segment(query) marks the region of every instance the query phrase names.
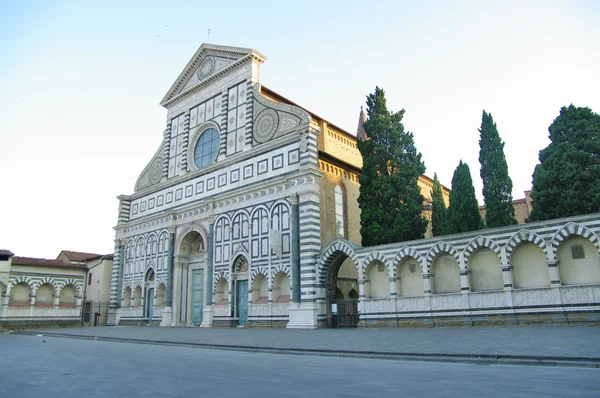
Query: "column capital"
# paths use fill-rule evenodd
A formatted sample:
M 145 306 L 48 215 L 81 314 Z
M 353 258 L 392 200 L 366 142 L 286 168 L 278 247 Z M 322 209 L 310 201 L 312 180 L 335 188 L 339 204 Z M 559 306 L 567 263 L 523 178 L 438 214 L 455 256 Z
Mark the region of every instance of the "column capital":
M 298 194 L 295 193 L 290 196 L 290 200 L 292 205 L 298 205 L 299 203 L 299 198 Z

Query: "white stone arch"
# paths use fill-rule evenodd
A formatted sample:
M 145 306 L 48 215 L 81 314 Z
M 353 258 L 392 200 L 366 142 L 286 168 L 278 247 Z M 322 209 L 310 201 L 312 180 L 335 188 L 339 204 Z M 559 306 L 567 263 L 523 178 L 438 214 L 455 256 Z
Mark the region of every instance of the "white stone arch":
M 36 282 L 33 287 L 32 290 L 32 295 L 36 296 L 37 295 L 37 291 L 40 286 L 47 284 L 51 285 L 53 289 L 53 296 L 56 297 L 58 296 L 60 292 L 59 290 L 59 286 L 57 282 L 52 278 L 48 277 L 44 277 Z M 61 286 L 60 290 L 62 290 Z
M 463 252 L 464 262 L 467 265 L 470 255 L 478 249 L 485 247 L 493 251 L 497 255 L 500 260 L 500 263 L 502 263 L 502 257 L 501 250 L 500 246 L 490 239 L 483 236 L 479 235 L 472 239 L 469 243 L 465 248 Z
M 218 244 L 225 242 L 229 242 L 231 239 L 231 218 L 226 214 L 221 214 L 215 219 L 214 228 L 214 242 Z M 218 229 L 223 227 L 222 236 L 221 240 L 218 239 Z M 225 230 L 229 227 L 229 231 Z M 227 235 L 227 239 L 225 239 L 225 235 Z
M 425 260 L 421 255 L 421 254 L 414 249 L 410 247 L 404 247 L 399 250 L 392 260 L 393 268 L 393 275 L 390 273 L 391 277 L 396 278 L 397 276 L 397 267 L 404 258 L 409 256 L 415 258 L 419 264 L 422 270 L 422 273 L 425 274 L 427 269 L 427 264 Z
M 262 274 L 268 281 L 269 276 L 268 267 L 264 266 L 256 266 L 258 267 L 253 267 L 251 268 L 250 279 L 250 283 L 253 283 L 256 277 L 260 274 Z
M 146 267 L 146 269 L 144 271 L 144 275 L 143 277 L 144 283 L 149 283 L 154 282 L 156 286 L 157 279 L 156 276 L 156 270 L 154 265 L 151 261 L 150 264 L 150 265 Z M 148 280 L 149 276 L 151 272 L 154 279 L 154 281 Z
M 362 272 L 363 278 L 367 268 L 373 261 L 378 261 L 384 264 L 388 271 L 388 275 L 390 278 L 393 273 L 393 264 L 386 255 L 376 250 L 372 250 L 366 258 L 364 258 L 361 264 L 360 268 Z
M 252 299 L 253 303 L 262 298 L 268 298 L 270 289 L 269 282 L 268 271 L 267 267 L 258 267 L 252 270 L 251 276 L 249 284 L 249 291 L 252 295 Z M 262 281 L 265 281 L 267 290 L 266 295 L 261 295 L 262 291 Z M 263 302 L 258 302 L 261 303 L 266 304 L 268 301 Z M 260 283 L 257 287 L 256 283 L 260 281 Z
M 530 242 L 536 245 L 548 256 L 546 249 L 546 242 L 541 236 L 534 232 L 529 230 L 521 229 L 511 236 L 505 246 L 507 260 L 510 264 L 510 259 L 511 255 L 516 247 L 520 244 L 524 242 Z
M 271 223 L 273 219 L 273 216 L 275 211 L 278 207 L 283 206 L 287 211 L 289 219 L 288 221 L 290 224 L 290 229 L 291 227 L 291 207 L 289 202 L 285 199 L 279 199 L 277 200 L 271 204 L 268 214 L 269 214 L 269 222 Z
M 443 253 L 447 253 L 454 257 L 460 268 L 461 264 L 460 257 L 458 251 L 450 244 L 444 241 L 440 241 L 430 249 L 426 257 L 427 261 L 427 272 L 425 273 L 430 273 L 431 269 L 431 265 L 433 261 L 439 254 Z
M 214 273 L 213 284 L 213 292 L 219 279 L 225 279 L 229 284 L 230 278 L 230 272 L 227 270 L 221 270 L 219 271 Z
M 10 296 L 10 292 L 14 286 L 18 284 L 23 283 L 28 285 L 30 289 L 30 294 L 33 294 L 34 285 L 35 285 L 33 281 L 27 276 L 19 276 L 9 282 L 9 286 L 8 286 L 6 294 Z
M 208 241 L 207 236 L 208 238 L 208 232 L 203 225 L 194 223 L 186 226 L 182 229 L 180 233 L 177 234 L 175 245 L 176 250 L 175 251 L 176 255 L 179 255 L 181 252 L 181 246 L 188 234 L 193 233 L 198 233 L 201 237 L 204 244 L 204 248 L 206 251 L 206 245 Z
M 145 258 L 145 250 L 146 244 L 145 246 L 146 241 L 144 235 L 139 235 L 135 240 L 135 258 L 139 259 L 140 258 Z M 142 248 L 140 251 L 140 247 Z M 140 253 L 141 250 L 141 255 Z
M 146 236 L 145 243 L 145 254 L 147 257 L 150 256 L 155 256 L 158 252 L 158 235 L 155 230 Z M 154 249 L 151 248 L 150 253 L 148 253 L 148 245 L 152 243 L 152 241 L 154 245 Z
M 593 244 L 594 244 L 600 256 L 600 240 L 597 234 L 588 228 L 584 226 L 571 222 L 570 222 L 557 231 L 552 238 L 551 242 L 552 248 L 552 260 L 556 262 L 557 251 L 560 244 L 568 238 L 572 236 L 577 235 L 589 240 Z
M 243 240 L 247 239 L 251 234 L 251 223 L 250 212 L 246 209 L 239 209 L 230 217 L 231 223 L 230 222 L 231 234 L 231 239 L 236 241 Z M 234 226 L 239 218 L 240 224 L 239 226 L 240 230 L 240 234 L 238 238 L 234 238 Z M 249 228 L 246 238 L 244 235 L 243 226 L 244 216 L 248 224 Z
M 291 281 L 291 276 L 290 267 L 287 266 L 283 264 L 278 264 L 271 269 L 271 278 L 275 278 L 276 275 L 281 272 L 285 273 Z
M 252 220 L 259 211 L 263 211 L 267 214 L 267 218 L 270 222 L 270 219 L 271 209 L 267 206 L 264 204 L 260 204 L 253 207 L 251 212 L 249 212 L 250 222 L 252 222 Z
M 60 290 L 59 288 L 58 294 L 60 295 L 60 294 L 65 287 L 69 285 L 73 285 L 75 288 L 77 292 L 78 297 L 82 297 L 83 295 L 83 285 L 81 280 L 71 279 L 67 279 L 62 282 L 59 286 Z
M 143 288 L 143 283 L 145 283 L 141 280 L 138 279 L 134 281 L 131 284 L 132 291 L 133 291 L 138 287 Z
M 360 278 L 360 272 L 361 272 L 359 259 L 355 252 L 356 246 L 350 242 L 344 239 L 336 239 L 329 243 L 323 250 L 320 258 L 317 264 L 318 278 L 320 284 L 324 284 L 327 278 L 328 271 L 333 261 L 337 258 L 338 254 L 343 254 L 352 260 L 356 267 Z

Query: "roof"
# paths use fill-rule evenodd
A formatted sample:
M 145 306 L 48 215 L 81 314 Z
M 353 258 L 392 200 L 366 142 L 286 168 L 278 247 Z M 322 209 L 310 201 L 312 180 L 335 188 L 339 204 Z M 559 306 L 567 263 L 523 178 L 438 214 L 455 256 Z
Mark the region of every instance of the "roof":
M 354 135 L 350 133 L 338 126 L 325 119 L 304 107 L 292 101 L 285 97 L 262 84 L 261 85 L 261 93 L 268 98 L 276 101 L 282 103 L 294 106 L 303 110 L 307 112 L 315 122 L 323 121 L 329 126 L 335 128 L 336 132 L 346 136 L 352 139 L 357 139 Z
M 34 258 L 15 256 L 12 260 L 12 265 L 27 265 L 36 266 L 55 267 L 78 268 L 85 268 L 85 264 L 70 264 L 61 260 L 48 259 L 38 258 Z
M 98 258 L 104 256 L 100 254 L 70 251 L 66 250 L 62 250 L 58 257 L 62 254 L 64 254 L 69 260 L 77 262 L 87 261 L 93 259 Z
M 11 251 L 4 249 L 0 249 L 0 255 L 14 256 L 14 252 L 13 254 Z

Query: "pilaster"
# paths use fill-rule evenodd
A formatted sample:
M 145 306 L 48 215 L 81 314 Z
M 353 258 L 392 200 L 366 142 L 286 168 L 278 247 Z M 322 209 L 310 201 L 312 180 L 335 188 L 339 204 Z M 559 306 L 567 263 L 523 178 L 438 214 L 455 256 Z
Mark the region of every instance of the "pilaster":
M 165 294 L 165 307 L 162 312 L 162 318 L 160 326 L 172 326 L 173 316 L 172 300 L 173 292 L 173 265 L 175 234 L 175 229 L 173 225 L 168 226 L 169 236 L 168 244 L 167 265 L 167 282 Z
M 423 279 L 423 284 L 424 294 L 425 296 L 429 296 L 432 294 L 432 290 L 431 277 L 433 277 L 434 273 L 423 273 L 422 277 Z
M 166 128 L 164 132 L 163 160 L 162 174 L 161 178 L 161 182 L 167 181 L 168 177 L 168 169 L 169 161 L 172 126 L 172 122 L 171 119 L 168 119 Z

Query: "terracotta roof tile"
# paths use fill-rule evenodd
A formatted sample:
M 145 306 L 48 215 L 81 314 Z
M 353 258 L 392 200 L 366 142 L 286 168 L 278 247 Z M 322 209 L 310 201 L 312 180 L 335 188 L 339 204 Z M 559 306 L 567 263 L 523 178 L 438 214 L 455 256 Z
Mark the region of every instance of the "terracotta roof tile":
M 71 264 L 67 263 L 62 260 L 45 259 L 39 258 L 34 258 L 15 256 L 12 260 L 12 265 L 27 265 L 36 266 L 59 267 L 81 268 L 85 268 L 85 265 L 81 264 Z
M 102 257 L 102 255 L 100 254 L 88 253 L 82 252 L 78 252 L 72 251 L 64 250 L 60 253 L 65 255 L 69 260 L 74 261 L 87 261 L 95 258 Z

